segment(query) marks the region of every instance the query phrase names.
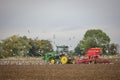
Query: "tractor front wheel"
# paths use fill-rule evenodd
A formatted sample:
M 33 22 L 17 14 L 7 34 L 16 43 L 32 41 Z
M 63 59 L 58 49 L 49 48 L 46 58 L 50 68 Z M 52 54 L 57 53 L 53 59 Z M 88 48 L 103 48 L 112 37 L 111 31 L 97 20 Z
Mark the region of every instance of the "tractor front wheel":
M 55 64 L 55 60 L 53 59 L 51 59 L 50 62 L 51 64 Z

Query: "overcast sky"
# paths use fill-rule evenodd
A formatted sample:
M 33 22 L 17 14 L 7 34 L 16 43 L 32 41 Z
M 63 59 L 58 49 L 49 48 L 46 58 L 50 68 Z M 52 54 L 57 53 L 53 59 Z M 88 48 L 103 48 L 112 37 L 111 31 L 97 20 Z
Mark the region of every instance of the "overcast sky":
M 52 41 L 54 43 L 58 45 L 66 45 L 70 46 L 71 49 L 73 49 L 83 37 L 85 33 L 88 29 L 100 29 L 104 31 L 111 39 L 111 43 L 116 43 L 120 44 L 120 0 L 0 0 L 0 40 L 1 40 L 13 35 L 17 35 L 24 36 L 24 35 L 29 37 L 34 38 L 38 37 L 40 39 L 48 39 Z

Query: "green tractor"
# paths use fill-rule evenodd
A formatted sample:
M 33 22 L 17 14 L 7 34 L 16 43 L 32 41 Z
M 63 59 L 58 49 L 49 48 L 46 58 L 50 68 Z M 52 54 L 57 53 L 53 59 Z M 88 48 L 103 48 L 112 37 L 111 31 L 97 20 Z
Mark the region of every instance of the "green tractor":
M 44 55 L 44 60 L 51 63 L 52 64 L 65 64 L 69 62 L 68 51 L 68 46 L 56 46 L 57 48 L 57 50 L 53 52 L 49 52 Z

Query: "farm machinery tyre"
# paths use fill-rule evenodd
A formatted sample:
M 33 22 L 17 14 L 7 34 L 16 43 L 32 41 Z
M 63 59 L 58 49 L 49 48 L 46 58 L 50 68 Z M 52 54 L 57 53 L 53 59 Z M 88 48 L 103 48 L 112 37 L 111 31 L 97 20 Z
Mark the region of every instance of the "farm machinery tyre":
M 68 62 L 68 58 L 66 56 L 62 56 L 61 59 L 61 64 L 66 64 Z
M 92 60 L 91 62 L 90 60 L 90 64 L 97 64 L 96 60 Z
M 91 64 L 95 64 L 95 61 L 91 61 Z
M 51 59 L 50 62 L 51 64 L 55 64 L 55 60 L 53 59 Z

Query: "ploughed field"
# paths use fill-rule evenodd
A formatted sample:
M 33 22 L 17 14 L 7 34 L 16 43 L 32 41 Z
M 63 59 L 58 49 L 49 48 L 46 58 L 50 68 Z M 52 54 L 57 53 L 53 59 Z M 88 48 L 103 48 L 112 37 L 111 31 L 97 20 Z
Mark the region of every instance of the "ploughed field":
M 23 64 L 18 65 L 14 64 L 0 64 L 0 80 L 120 80 L 120 59 L 111 59 L 111 60 L 113 64 L 64 64 L 66 65 L 56 64 L 53 65 L 49 64 L 31 64 L 27 65 Z

